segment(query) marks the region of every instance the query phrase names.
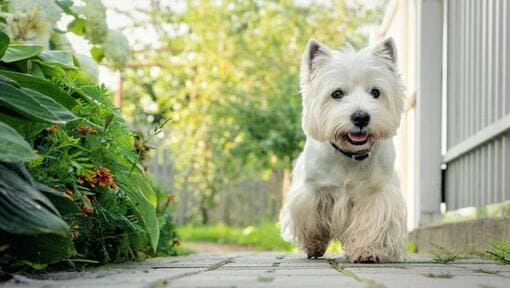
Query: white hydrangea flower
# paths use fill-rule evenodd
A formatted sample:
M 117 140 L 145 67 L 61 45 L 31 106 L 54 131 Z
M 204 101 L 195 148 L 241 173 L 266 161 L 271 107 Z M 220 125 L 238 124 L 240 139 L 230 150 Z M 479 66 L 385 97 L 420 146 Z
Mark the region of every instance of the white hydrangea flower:
M 12 40 L 19 40 L 28 43 L 42 45 L 48 48 L 50 36 L 54 27 L 59 20 L 63 11 L 53 0 L 18 0 L 14 1 L 9 1 L 8 9 L 9 13 L 4 16 L 6 16 L 7 26 L 6 32 Z
M 75 56 L 78 61 L 81 71 L 82 71 L 90 77 L 95 82 L 99 81 L 98 80 L 98 68 L 97 64 L 92 58 L 82 54 L 75 54 Z
M 105 41 L 102 46 L 105 56 L 112 64 L 114 68 L 119 70 L 123 70 L 127 63 L 130 55 L 131 50 L 129 44 L 128 40 L 121 32 L 117 31 L 110 30 Z
M 84 14 L 87 23 L 85 27 L 86 38 L 93 44 L 100 44 L 104 42 L 107 36 L 108 32 L 108 28 L 106 20 L 106 9 L 100 0 L 84 0 L 86 5 L 79 10 Z

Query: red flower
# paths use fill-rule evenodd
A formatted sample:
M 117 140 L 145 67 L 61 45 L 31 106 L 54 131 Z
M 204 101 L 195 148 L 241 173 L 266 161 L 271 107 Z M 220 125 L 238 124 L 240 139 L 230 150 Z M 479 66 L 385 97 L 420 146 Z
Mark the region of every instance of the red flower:
M 69 189 L 65 189 L 64 196 L 70 200 L 72 201 L 73 199 L 73 191 L 72 191 Z
M 83 134 L 89 134 L 93 135 L 97 134 L 96 128 L 95 130 L 94 128 L 87 126 L 81 126 L 76 129 L 78 133 Z
M 96 167 L 96 171 L 94 175 L 92 176 L 92 180 L 99 185 L 99 186 L 105 188 L 103 187 L 109 186 L 113 188 L 113 189 L 117 189 L 118 188 L 116 184 L 114 182 L 113 176 L 109 169 L 102 167 Z
M 83 194 L 82 196 L 84 200 L 84 203 L 83 203 L 81 208 L 82 212 L 86 215 L 91 214 L 93 211 L 93 209 L 91 201 L 88 197 L 87 195 Z
M 45 129 L 46 132 L 50 134 L 51 134 L 59 130 L 61 126 L 59 124 L 55 124 Z

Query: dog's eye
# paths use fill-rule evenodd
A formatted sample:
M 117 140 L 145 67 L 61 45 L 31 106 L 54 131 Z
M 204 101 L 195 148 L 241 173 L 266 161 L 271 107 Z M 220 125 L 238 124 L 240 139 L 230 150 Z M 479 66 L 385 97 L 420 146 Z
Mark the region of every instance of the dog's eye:
M 378 97 L 379 99 L 380 94 L 380 90 L 376 88 L 373 88 L 370 92 L 370 93 L 373 97 L 377 99 Z
M 334 91 L 331 95 L 332 98 L 335 99 L 340 99 L 344 96 L 344 92 L 340 89 L 338 89 Z

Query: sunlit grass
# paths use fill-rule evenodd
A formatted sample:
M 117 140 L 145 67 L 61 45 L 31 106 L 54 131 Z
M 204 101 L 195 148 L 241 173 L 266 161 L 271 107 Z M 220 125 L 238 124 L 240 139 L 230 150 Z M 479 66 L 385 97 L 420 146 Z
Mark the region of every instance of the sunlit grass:
M 249 247 L 253 247 L 261 251 L 292 251 L 297 252 L 298 250 L 295 246 L 285 241 L 280 237 L 280 233 L 278 225 L 272 222 L 265 222 L 255 226 L 249 226 L 242 228 L 236 227 L 232 227 L 222 224 L 199 226 L 187 225 L 178 228 L 178 233 L 184 244 L 187 242 L 207 242 L 221 244 L 232 244 L 241 245 Z M 340 241 L 333 240 L 327 249 L 327 253 L 342 253 L 343 251 Z
M 196 226 L 188 225 L 178 228 L 178 233 L 184 243 L 187 242 L 209 242 L 221 244 L 232 244 L 243 245 L 253 247 L 259 250 L 288 251 L 293 251 L 295 246 L 283 240 L 280 236 L 279 228 L 276 223 L 266 222 L 255 226 L 250 226 L 242 228 L 234 227 L 230 227 L 223 224 L 210 225 L 206 226 Z

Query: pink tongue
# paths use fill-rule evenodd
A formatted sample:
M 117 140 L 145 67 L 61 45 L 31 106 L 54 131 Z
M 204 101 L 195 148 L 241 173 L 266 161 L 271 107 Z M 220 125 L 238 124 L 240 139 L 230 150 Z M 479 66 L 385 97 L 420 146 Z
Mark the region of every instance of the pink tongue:
M 348 137 L 354 142 L 362 142 L 367 140 L 368 136 L 367 134 L 356 134 L 348 133 Z

